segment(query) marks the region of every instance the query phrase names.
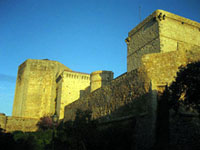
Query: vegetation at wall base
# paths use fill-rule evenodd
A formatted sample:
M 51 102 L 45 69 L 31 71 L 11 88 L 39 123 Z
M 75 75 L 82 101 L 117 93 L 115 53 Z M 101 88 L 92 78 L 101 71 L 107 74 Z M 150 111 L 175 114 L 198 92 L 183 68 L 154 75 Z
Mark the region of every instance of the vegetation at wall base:
M 46 125 L 44 130 L 44 124 L 42 124 L 42 128 L 35 132 L 28 132 L 16 131 L 12 133 L 7 133 L 1 132 L 0 137 L 4 139 L 5 145 L 9 145 L 9 143 L 12 143 L 12 150 L 51 150 L 55 148 L 57 150 L 104 150 L 113 149 L 117 150 L 132 149 L 133 145 L 133 134 L 134 124 L 125 124 L 123 125 L 118 123 L 107 126 L 99 124 L 96 120 L 91 120 L 91 111 L 85 111 L 77 110 L 76 117 L 74 121 L 61 122 L 56 128 L 55 130 L 50 126 Z M 7 143 L 5 136 L 2 136 L 3 134 L 7 136 L 11 142 Z M 45 128 L 48 126 L 50 128 Z M 10 147 L 7 148 L 10 149 Z

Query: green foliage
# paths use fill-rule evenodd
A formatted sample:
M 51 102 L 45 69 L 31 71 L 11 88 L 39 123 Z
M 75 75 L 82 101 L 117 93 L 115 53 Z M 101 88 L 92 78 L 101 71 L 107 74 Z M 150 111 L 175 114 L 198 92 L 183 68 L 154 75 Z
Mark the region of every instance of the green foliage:
M 106 125 L 99 124 L 98 122 L 91 119 L 91 111 L 87 111 L 77 110 L 75 120 L 73 121 L 61 122 L 54 130 L 52 129 L 39 130 L 36 132 L 26 132 L 16 131 L 11 134 L 0 132 L 0 137 L 1 145 L 6 145 L 9 149 L 13 149 L 13 150 L 17 149 L 24 150 L 22 149 L 31 150 L 51 150 L 55 148 L 57 150 L 65 150 L 63 149 L 72 150 L 101 150 L 114 149 L 118 150 L 127 149 L 131 149 L 133 143 L 133 139 L 134 123 L 129 123 L 128 126 L 117 123 Z M 5 134 L 2 138 L 1 134 Z M 2 139 L 4 139 L 4 143 L 3 144 Z M 12 143 L 12 146 L 9 144 Z
M 12 133 L 13 136 L 18 149 L 36 150 L 44 150 L 47 145 L 51 143 L 52 137 L 52 130 L 47 130 L 43 131 L 32 132 L 28 133 L 30 132 L 23 133 L 25 132 L 17 131 Z
M 179 106 L 183 106 L 187 109 L 191 109 L 191 108 L 200 112 L 200 89 L 200 62 L 196 62 L 194 63 L 189 64 L 185 67 L 180 67 L 180 69 L 174 82 L 170 85 L 169 90 L 169 103 L 172 109 L 173 108 L 176 112 L 181 107 Z

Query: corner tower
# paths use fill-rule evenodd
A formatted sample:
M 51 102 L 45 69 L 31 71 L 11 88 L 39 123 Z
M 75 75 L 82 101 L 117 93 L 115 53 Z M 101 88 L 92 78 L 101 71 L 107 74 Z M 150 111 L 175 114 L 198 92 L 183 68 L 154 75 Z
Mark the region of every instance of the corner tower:
M 19 66 L 16 84 L 15 95 L 12 115 L 17 117 L 34 118 L 39 118 L 44 116 L 45 115 L 49 115 L 54 113 L 55 112 L 56 90 L 56 78 L 64 71 L 62 70 L 67 70 L 71 71 L 71 70 L 59 62 L 47 60 L 42 60 L 28 59 L 23 63 Z

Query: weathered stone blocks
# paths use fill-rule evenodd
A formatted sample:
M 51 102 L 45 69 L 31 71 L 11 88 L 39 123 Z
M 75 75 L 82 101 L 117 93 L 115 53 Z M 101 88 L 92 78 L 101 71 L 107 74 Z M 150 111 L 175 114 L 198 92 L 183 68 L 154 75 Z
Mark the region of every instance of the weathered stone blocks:
M 163 53 L 173 51 L 182 50 L 186 48 L 184 47 L 191 47 L 200 46 L 200 34 L 199 30 L 200 28 L 200 24 L 196 22 L 162 10 L 157 10 L 154 12 L 132 30 L 129 33 L 129 35 L 126 41 L 128 47 L 127 54 L 128 52 L 127 59 L 127 71 L 129 72 L 132 70 L 136 69 L 142 65 L 141 62 L 142 56 L 146 54 L 155 53 Z
M 12 115 L 17 117 L 34 118 L 39 118 L 44 116 L 45 115 L 49 115 L 54 113 L 55 111 L 56 86 L 56 80 L 57 76 L 63 72 L 63 70 L 71 70 L 68 68 L 60 63 L 55 61 L 45 60 L 40 60 L 28 59 L 21 65 L 19 67 L 16 85 L 15 96 L 15 98 L 13 106 L 13 111 Z
M 64 118 L 64 107 L 77 100 L 83 95 L 85 94 L 86 90 L 90 85 L 90 74 L 83 73 L 70 71 L 65 70 L 58 79 L 57 82 L 57 98 L 56 111 L 59 116 L 60 120 Z

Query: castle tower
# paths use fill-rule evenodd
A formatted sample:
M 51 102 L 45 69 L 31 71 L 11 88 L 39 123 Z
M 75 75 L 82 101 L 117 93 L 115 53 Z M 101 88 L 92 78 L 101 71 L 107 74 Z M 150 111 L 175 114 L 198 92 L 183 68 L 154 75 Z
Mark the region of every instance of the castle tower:
M 154 12 L 138 25 L 134 29 L 129 32 L 128 36 L 125 40 L 127 44 L 127 72 L 137 69 L 141 64 L 141 60 L 143 55 L 151 53 L 165 53 L 171 51 L 186 50 L 190 50 L 196 47 L 200 47 L 200 25 L 199 23 L 171 13 L 161 10 L 157 10 Z
M 62 70 L 71 70 L 59 62 L 47 60 L 41 60 L 29 59 L 19 66 L 16 84 L 15 95 L 12 115 L 17 117 L 38 118 L 42 117 L 45 115 L 50 115 L 54 113 L 55 111 L 56 91 L 56 80 L 59 75 L 64 71 Z
M 90 85 L 90 74 L 66 70 L 62 72 L 62 74 L 58 77 L 57 82 L 57 104 L 56 108 L 57 114 L 58 114 L 60 119 L 63 119 L 64 117 L 64 110 L 65 106 L 77 100 L 85 93 L 87 89 Z
M 113 72 L 111 71 L 94 71 L 96 72 L 92 72 L 90 78 L 91 78 L 90 87 L 91 88 L 90 91 L 92 92 L 97 89 L 100 88 L 105 85 L 113 79 Z

